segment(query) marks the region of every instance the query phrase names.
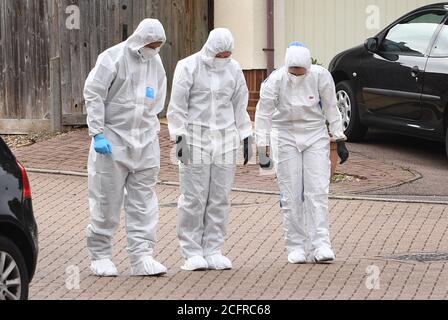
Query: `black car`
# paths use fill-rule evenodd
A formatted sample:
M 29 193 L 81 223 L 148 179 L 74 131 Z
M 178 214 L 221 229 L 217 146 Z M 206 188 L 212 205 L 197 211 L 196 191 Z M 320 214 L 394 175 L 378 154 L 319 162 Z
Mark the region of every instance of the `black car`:
M 361 141 L 370 126 L 390 130 L 404 135 L 418 137 L 430 140 L 444 142 L 448 153 L 448 135 L 447 131 L 448 113 L 448 2 L 425 6 L 413 11 L 394 22 L 374 37 L 369 39 L 362 45 L 341 53 L 332 60 L 329 69 L 335 80 L 337 87 L 338 105 L 342 113 L 347 136 L 351 142 Z
M 38 236 L 37 227 L 33 211 L 30 185 L 25 168 L 18 162 L 2 138 L 0 138 L 0 300 L 24 300 L 28 298 L 28 289 L 36 268 L 38 249 Z

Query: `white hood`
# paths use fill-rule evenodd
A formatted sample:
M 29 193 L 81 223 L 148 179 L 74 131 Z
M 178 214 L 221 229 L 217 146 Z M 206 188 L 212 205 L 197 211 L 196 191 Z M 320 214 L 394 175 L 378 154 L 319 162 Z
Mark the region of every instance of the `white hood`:
M 204 60 L 207 62 L 214 59 L 217 54 L 228 51 L 233 52 L 234 48 L 234 39 L 232 34 L 229 29 L 221 28 L 217 28 L 211 32 L 206 43 L 201 51 L 201 54 Z
M 304 47 L 292 46 L 287 49 L 285 61 L 285 65 L 288 70 L 291 67 L 301 67 L 307 69 L 305 70 L 310 70 L 310 69 L 312 65 L 312 59 L 310 50 Z
M 127 47 L 129 47 L 131 51 L 137 54 L 140 49 L 151 43 L 157 42 L 161 42 L 166 43 L 166 38 L 165 31 L 160 21 L 156 19 L 144 19 L 139 25 L 133 34 L 129 38 L 126 43 Z

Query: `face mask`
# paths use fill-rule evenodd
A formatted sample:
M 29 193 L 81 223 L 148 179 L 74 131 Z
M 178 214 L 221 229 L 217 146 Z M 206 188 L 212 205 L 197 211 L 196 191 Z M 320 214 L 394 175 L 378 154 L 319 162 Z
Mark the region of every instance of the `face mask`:
M 227 67 L 231 60 L 230 58 L 215 58 L 213 64 L 216 69 L 221 70 Z
M 288 73 L 289 79 L 292 83 L 293 85 L 297 85 L 302 83 L 307 75 L 308 74 L 298 76 L 290 73 Z
M 139 50 L 139 52 L 141 57 L 144 62 L 146 62 L 148 61 L 157 55 L 160 51 L 160 47 L 159 47 L 155 49 L 144 47 Z

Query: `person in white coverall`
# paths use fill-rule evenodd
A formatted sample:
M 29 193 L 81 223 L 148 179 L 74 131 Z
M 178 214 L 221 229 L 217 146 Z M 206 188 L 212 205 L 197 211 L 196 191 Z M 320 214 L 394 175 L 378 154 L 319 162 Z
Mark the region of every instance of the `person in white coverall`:
M 117 276 L 118 272 L 112 260 L 112 240 L 120 221 L 120 213 L 124 203 L 126 217 L 126 228 L 132 276 L 158 276 L 166 273 L 167 269 L 153 258 L 159 211 L 155 189 L 160 169 L 160 152 L 158 136 L 161 127 L 157 115 L 163 110 L 166 97 L 167 80 L 165 71 L 158 53 L 166 38 L 163 26 L 157 19 L 144 19 L 128 40 L 105 51 L 99 57 L 85 84 L 84 94 L 87 106 L 89 133 L 93 139 L 88 162 L 88 178 L 91 221 L 87 229 L 87 242 L 91 260 L 91 271 L 98 276 Z
M 316 262 L 329 262 L 336 259 L 330 241 L 328 204 L 329 188 L 331 177 L 330 140 L 338 141 L 338 153 L 343 163 L 348 159 L 349 153 L 345 145 L 346 138 L 343 127 L 341 114 L 338 108 L 334 81 L 330 73 L 322 67 L 313 64 L 310 51 L 300 43 L 294 43 L 287 49 L 285 66 L 274 72 L 262 85 L 261 96 L 256 113 L 256 139 L 259 150 L 261 167 L 271 167 L 271 152 L 281 194 L 281 204 L 284 215 L 284 225 L 289 262 L 295 264 L 305 263 L 310 260 Z
M 231 261 L 221 253 L 221 249 L 225 241 L 230 205 L 230 195 L 235 175 L 238 150 L 243 141 L 246 165 L 251 155 L 252 124 L 247 112 L 248 98 L 248 89 L 240 65 L 230 57 L 234 48 L 234 41 L 231 32 L 226 29 L 215 29 L 210 34 L 207 42 L 201 51 L 179 62 L 175 72 L 171 99 L 168 109 L 168 120 L 171 139 L 179 144 L 177 148 L 180 168 L 181 196 L 178 203 L 178 235 L 183 256 L 186 260 L 181 269 L 188 271 L 209 270 L 225 270 L 233 268 Z

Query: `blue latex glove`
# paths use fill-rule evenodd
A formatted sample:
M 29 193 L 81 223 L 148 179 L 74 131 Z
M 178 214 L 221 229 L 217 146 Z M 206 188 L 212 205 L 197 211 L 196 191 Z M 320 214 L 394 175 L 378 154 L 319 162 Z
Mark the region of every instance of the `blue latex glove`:
M 106 154 L 111 154 L 112 152 L 112 147 L 111 143 L 107 140 L 103 134 L 98 134 L 100 135 L 95 136 L 94 140 L 95 140 L 94 148 L 97 153 L 105 155 Z

